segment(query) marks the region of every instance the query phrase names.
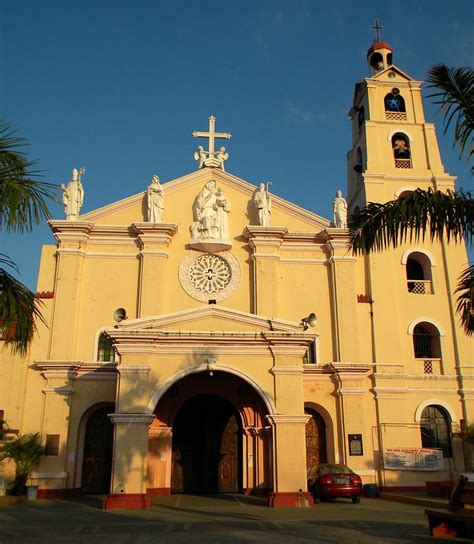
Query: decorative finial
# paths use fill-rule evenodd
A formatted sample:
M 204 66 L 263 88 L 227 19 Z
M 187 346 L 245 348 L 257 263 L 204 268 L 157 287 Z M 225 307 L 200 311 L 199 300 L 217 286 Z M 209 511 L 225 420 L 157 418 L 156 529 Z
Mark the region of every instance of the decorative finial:
M 195 131 L 191 134 L 196 138 L 209 138 L 209 150 L 205 152 L 203 146 L 198 146 L 197 150 L 194 155 L 195 160 L 199 160 L 199 169 L 207 166 L 220 168 L 224 171 L 224 161 L 228 159 L 228 154 L 223 146 L 219 151 L 215 152 L 215 139 L 223 138 L 224 139 L 229 139 L 232 137 L 230 133 L 223 133 L 215 132 L 215 123 L 216 119 L 212 114 L 209 118 L 209 128 L 208 132 L 199 131 Z
M 378 19 L 374 19 L 373 25 L 370 28 L 375 31 L 376 35 L 374 42 L 380 41 L 381 40 L 380 31 L 384 29 L 384 27 L 379 24 L 379 20 Z

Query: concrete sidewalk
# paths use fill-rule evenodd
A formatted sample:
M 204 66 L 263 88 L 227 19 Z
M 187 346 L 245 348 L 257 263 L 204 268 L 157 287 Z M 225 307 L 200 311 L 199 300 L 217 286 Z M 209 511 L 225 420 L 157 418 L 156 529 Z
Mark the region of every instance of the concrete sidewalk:
M 430 538 L 423 506 L 378 499 L 363 499 L 359 505 L 341 499 L 330 502 L 323 502 L 312 508 L 274 509 L 266 507 L 266 499 L 230 494 L 200 496 L 178 495 L 154 498 L 152 508 L 144 511 L 101 511 L 102 497 L 85 496 L 72 499 L 31 501 L 0 508 L 0 544 L 60 544 L 110 544 L 191 543 L 217 544 L 238 543 L 304 544 L 318 542 L 330 544 L 375 544 L 434 543 L 440 541 Z

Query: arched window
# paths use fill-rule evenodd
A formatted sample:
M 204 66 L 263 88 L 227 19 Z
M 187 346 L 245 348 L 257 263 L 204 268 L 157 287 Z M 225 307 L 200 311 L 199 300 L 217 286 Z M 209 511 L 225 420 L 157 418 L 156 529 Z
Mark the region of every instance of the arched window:
M 427 322 L 421 322 L 416 325 L 413 330 L 413 339 L 414 355 L 415 359 L 421 359 L 423 363 L 423 370 L 425 374 L 433 374 L 435 370 L 434 360 L 439 360 L 441 356 L 441 352 L 440 337 L 438 329 L 432 324 Z
M 411 159 L 410 142 L 408 136 L 402 133 L 395 133 L 392 137 L 392 146 L 395 162 L 395 168 L 411 168 Z
M 420 422 L 422 448 L 438 448 L 443 450 L 443 457 L 452 457 L 451 438 L 451 426 L 449 417 L 445 410 L 440 406 L 436 405 L 429 405 L 423 410 Z
M 363 170 L 362 157 L 362 152 L 360 148 L 361 147 L 357 147 L 354 158 L 354 164 L 353 168 L 354 170 L 357 174 L 357 178 L 358 180 L 362 179 L 361 174 Z
M 386 95 L 384 99 L 385 111 L 388 112 L 397 112 L 402 113 L 406 112 L 406 108 L 405 103 L 403 96 L 399 94 L 399 90 L 395 88 L 391 92 Z
M 408 292 L 414 294 L 433 294 L 432 285 L 431 262 L 425 253 L 417 252 L 413 252 L 408 256 L 406 263 L 406 275 Z
M 113 361 L 113 349 L 111 341 L 106 337 L 104 333 L 102 333 L 99 338 L 98 345 L 98 353 L 97 360 L 100 362 L 106 362 Z

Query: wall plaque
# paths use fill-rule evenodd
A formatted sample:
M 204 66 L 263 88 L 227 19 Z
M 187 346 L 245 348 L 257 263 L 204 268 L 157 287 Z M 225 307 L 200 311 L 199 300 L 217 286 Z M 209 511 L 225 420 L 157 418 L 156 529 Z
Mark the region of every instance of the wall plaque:
M 354 456 L 363 456 L 363 445 L 362 434 L 348 434 L 349 451 L 349 455 Z

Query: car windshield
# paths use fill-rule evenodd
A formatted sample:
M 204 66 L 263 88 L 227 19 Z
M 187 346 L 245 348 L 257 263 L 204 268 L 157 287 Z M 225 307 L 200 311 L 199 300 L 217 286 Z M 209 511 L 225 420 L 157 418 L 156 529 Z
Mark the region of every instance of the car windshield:
M 355 474 L 348 466 L 340 464 L 320 464 L 318 467 L 318 471 L 320 475 L 333 474 Z

